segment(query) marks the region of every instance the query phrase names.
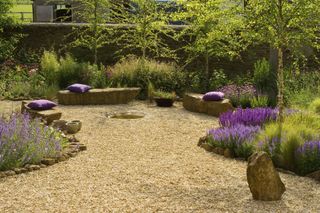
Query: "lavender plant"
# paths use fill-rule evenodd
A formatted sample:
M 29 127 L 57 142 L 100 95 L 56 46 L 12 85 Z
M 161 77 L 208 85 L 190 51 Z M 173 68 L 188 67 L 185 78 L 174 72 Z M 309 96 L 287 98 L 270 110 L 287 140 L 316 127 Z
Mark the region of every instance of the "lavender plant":
M 224 127 L 229 127 L 234 126 L 240 124 L 244 125 L 257 126 L 261 126 L 267 122 L 276 120 L 277 116 L 277 112 L 278 113 L 276 109 L 268 108 L 264 108 L 244 109 L 239 108 L 234 112 L 231 111 L 221 114 L 219 118 L 220 125 Z
M 224 148 L 228 148 L 234 151 L 235 155 L 238 157 L 243 157 L 247 159 L 253 152 L 255 148 L 253 141 L 256 135 L 260 130 L 260 126 L 246 126 L 242 124 L 238 124 L 228 127 L 224 127 L 213 129 L 208 131 L 209 144 L 213 146 Z
M 313 172 L 317 170 L 320 170 L 320 141 L 309 141 L 307 142 L 306 142 L 302 145 L 298 147 L 295 153 L 296 167 L 296 172 L 299 174 L 304 175 Z
M 0 118 L 0 170 L 6 170 L 11 168 L 20 167 L 26 164 L 38 164 L 44 157 L 54 157 L 58 156 L 65 142 L 63 138 L 59 134 L 51 128 L 40 123 L 39 119 L 32 120 L 28 114 L 12 114 L 9 119 Z

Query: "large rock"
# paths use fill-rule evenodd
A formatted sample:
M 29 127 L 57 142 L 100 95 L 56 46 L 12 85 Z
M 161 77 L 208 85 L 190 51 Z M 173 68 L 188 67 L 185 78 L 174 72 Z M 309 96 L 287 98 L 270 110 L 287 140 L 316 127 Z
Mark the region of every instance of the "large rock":
M 281 180 L 279 175 L 274 166 L 269 156 L 264 152 L 256 152 L 248 159 L 247 178 L 248 184 L 253 197 L 255 200 L 270 201 L 280 200 L 282 195 L 286 190 L 285 186 Z
M 199 94 L 192 93 L 188 93 L 187 95 L 186 93 L 183 99 L 183 104 L 184 108 L 190 111 L 195 112 L 203 113 L 214 116 L 219 116 L 220 114 L 234 109 L 232 105 L 229 100 L 230 99 L 225 99 L 221 101 L 203 101 L 202 99 L 203 95 Z
M 140 91 L 140 88 L 107 88 L 105 89 L 93 89 L 88 92 L 84 93 L 74 93 L 67 90 L 59 91 L 58 94 L 58 103 L 64 105 L 94 105 L 117 104 L 125 104 L 131 101 L 136 98 Z

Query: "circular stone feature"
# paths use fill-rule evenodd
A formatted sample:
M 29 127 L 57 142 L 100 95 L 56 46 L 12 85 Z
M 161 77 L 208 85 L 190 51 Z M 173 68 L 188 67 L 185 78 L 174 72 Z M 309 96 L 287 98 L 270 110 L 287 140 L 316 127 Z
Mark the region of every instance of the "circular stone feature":
M 142 118 L 146 115 L 144 113 L 136 111 L 126 111 L 124 112 L 118 112 L 106 113 L 106 115 L 108 118 L 123 119 L 137 119 Z

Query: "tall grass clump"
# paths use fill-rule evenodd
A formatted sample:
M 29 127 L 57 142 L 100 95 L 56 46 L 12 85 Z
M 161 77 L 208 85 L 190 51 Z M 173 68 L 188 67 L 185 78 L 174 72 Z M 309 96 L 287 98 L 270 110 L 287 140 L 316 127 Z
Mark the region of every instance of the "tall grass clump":
M 296 150 L 301 146 L 307 141 L 314 140 L 318 138 L 318 131 L 310 127 L 303 123 L 296 123 L 285 121 L 282 126 L 282 130 L 280 133 L 280 128 L 278 123 L 273 123 L 266 125 L 265 130 L 261 132 L 257 138 L 258 144 L 259 149 L 267 152 L 271 157 L 276 166 L 287 169 L 292 171 L 299 172 L 297 166 L 297 160 L 295 156 Z
M 315 98 L 317 99 L 313 100 L 309 106 L 309 109 L 313 112 L 319 114 L 320 114 L 320 98 Z
M 5 170 L 20 167 L 26 164 L 38 164 L 45 157 L 57 157 L 65 143 L 64 139 L 53 129 L 40 123 L 39 119 L 32 120 L 28 114 L 12 114 L 9 119 L 1 118 L 0 121 L 0 170 Z
M 75 60 L 71 55 L 67 54 L 65 57 L 60 59 L 59 79 L 59 87 L 61 88 L 65 88 L 71 84 L 76 83 L 87 83 L 88 79 L 86 79 L 86 73 L 88 69 L 88 64 L 84 63 L 80 63 Z
M 46 84 L 49 85 L 54 85 L 58 83 L 58 79 L 59 75 L 60 65 L 58 57 L 55 52 L 51 51 L 44 51 L 42 58 L 41 56 L 40 67 L 41 73 L 45 78 Z
M 152 82 L 155 88 L 162 91 L 172 92 L 173 91 L 180 95 L 183 93 L 185 85 L 185 79 L 184 75 L 180 70 L 178 66 L 172 63 L 158 62 L 154 60 L 146 59 L 147 60 L 132 57 L 124 60 L 118 63 L 110 69 L 112 86 L 133 87 L 140 87 L 141 89 L 140 98 L 146 99 L 148 95 L 148 82 Z

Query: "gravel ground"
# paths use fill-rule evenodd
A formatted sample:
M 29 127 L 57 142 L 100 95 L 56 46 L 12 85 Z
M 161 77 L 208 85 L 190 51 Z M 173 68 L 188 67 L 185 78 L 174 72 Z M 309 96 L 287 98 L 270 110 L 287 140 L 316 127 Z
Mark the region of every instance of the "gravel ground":
M 217 119 L 209 116 L 187 112 L 178 103 L 174 108 L 166 109 L 154 107 L 142 102 L 134 102 L 128 105 L 106 106 L 62 107 L 64 120 L 79 119 L 83 121 L 83 128 L 77 137 L 88 146 L 88 150 L 65 162 L 58 163 L 48 168 L 21 175 L 0 179 L 0 212 L 174 212 L 320 212 L 320 185 L 311 179 L 280 173 L 281 177 L 287 188 L 282 200 L 275 202 L 257 202 L 252 199 L 246 180 L 246 163 L 238 160 L 228 159 L 205 151 L 197 146 L 198 139 L 205 134 L 206 129 L 217 126 Z M 145 118 L 133 120 L 111 119 L 105 117 L 105 113 L 123 110 L 137 110 L 146 114 Z M 20 103 L 0 102 L 0 112 L 9 112 Z

